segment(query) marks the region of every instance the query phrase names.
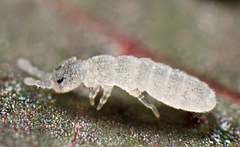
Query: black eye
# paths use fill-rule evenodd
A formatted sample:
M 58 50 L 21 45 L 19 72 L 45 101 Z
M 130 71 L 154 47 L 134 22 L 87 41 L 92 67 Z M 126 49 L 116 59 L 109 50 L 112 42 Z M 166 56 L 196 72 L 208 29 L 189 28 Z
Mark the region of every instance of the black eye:
M 55 70 L 57 71 L 58 70 L 63 66 L 61 65 L 59 65 Z
M 57 83 L 60 84 L 62 83 L 65 78 L 63 76 L 62 78 L 57 80 Z

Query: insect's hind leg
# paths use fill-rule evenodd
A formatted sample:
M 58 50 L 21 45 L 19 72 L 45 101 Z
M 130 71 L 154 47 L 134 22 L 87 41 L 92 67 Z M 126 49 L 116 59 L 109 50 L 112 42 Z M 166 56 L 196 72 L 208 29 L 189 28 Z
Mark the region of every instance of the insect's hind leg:
M 98 91 L 99 93 L 100 87 L 101 86 L 95 86 L 97 87 L 93 87 L 93 88 L 89 95 L 90 103 L 93 107 L 94 104 L 94 100 L 97 95 Z
M 138 89 L 135 89 L 129 92 L 129 94 L 133 96 L 138 98 L 138 100 L 144 104 L 147 108 L 151 109 L 156 117 L 159 118 L 160 116 L 160 114 L 154 104 L 151 102 L 145 97 L 144 96 Z
M 97 107 L 97 110 L 100 110 L 105 103 L 106 103 L 108 98 L 111 94 L 112 88 L 114 87 L 110 86 L 105 86 L 103 87 L 102 85 L 103 90 L 103 94 L 101 98 L 100 99 L 99 103 Z

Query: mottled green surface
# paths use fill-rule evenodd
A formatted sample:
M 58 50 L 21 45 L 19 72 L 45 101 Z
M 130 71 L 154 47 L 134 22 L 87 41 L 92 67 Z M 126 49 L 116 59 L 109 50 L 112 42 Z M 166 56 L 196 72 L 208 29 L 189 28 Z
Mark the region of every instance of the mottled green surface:
M 118 55 L 118 47 L 107 37 L 101 34 L 87 30 L 83 27 L 78 27 L 62 18 L 58 13 L 51 10 L 42 3 L 28 0 L 16 0 L 2 1 L 0 7 L 0 134 L 0 146 L 61 146 L 81 145 L 130 146 L 136 145 L 189 146 L 224 145 L 235 146 L 239 145 L 240 129 L 240 105 L 223 95 L 217 94 L 218 103 L 216 108 L 208 114 L 200 116 L 182 111 L 173 109 L 158 102 L 154 102 L 162 117 L 157 120 L 150 110 L 145 107 L 137 100 L 118 88 L 114 89 L 113 94 L 101 110 L 97 112 L 96 107 L 90 106 L 88 95 L 89 91 L 82 87 L 66 94 L 57 94 L 50 90 L 46 90 L 25 86 L 22 82 L 24 77 L 30 76 L 16 67 L 16 61 L 18 57 L 26 57 L 35 65 L 44 70 L 50 71 L 64 59 L 74 56 L 81 58 L 88 58 L 94 55 L 105 53 Z M 158 57 L 157 53 L 176 60 L 176 63 L 193 70 L 200 75 L 204 75 L 221 83 L 227 87 L 238 92 L 240 86 L 239 47 L 237 39 L 240 34 L 238 28 L 239 21 L 236 14 L 224 6 L 202 3 L 198 5 L 185 0 L 181 4 L 176 1 L 166 3 L 155 1 L 151 3 L 132 1 L 123 1 L 116 3 L 111 1 L 97 2 L 92 0 L 88 2 L 80 1 L 68 1 L 78 7 L 83 8 L 92 15 L 102 20 L 120 28 L 139 39 L 145 44 L 155 49 L 154 54 Z M 213 18 L 224 24 L 220 27 L 212 22 Z M 203 20 L 207 16 L 211 18 L 207 22 Z M 205 12 L 212 12 L 210 16 Z M 209 27 L 215 28 L 207 31 Z M 96 102 L 100 101 L 98 95 Z
M 192 117 L 185 112 L 173 109 L 156 103 L 161 114 L 161 118 L 158 120 L 153 116 L 152 112 L 144 107 L 135 99 L 126 95 L 118 96 L 117 92 L 109 100 L 102 110 L 98 112 L 94 108 L 89 105 L 88 98 L 84 97 L 79 94 L 72 92 L 65 94 L 53 94 L 53 92 L 24 86 L 20 75 L 10 67 L 5 64 L 1 66 L 5 69 L 1 71 L 1 111 L 0 128 L 1 134 L 0 136 L 1 144 L 13 146 L 18 145 L 24 146 L 41 145 L 49 145 L 53 146 L 66 145 L 131 145 L 178 145 L 202 145 L 227 144 L 236 145 L 239 132 L 239 105 L 234 104 L 221 100 L 217 109 L 210 113 L 203 116 L 203 120 L 197 123 L 198 119 Z

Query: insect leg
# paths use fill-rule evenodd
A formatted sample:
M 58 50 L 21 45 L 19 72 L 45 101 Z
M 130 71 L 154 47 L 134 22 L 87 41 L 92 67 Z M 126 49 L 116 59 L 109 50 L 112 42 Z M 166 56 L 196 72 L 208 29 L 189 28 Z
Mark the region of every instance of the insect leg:
M 103 93 L 102 98 L 101 96 L 100 101 L 97 107 L 97 110 L 100 110 L 103 105 L 107 102 L 107 100 L 111 93 L 113 87 L 111 86 L 106 86 L 102 87 L 104 92 Z
M 138 89 L 135 89 L 131 91 L 130 90 L 129 94 L 134 96 L 138 98 L 138 100 L 144 104 L 147 108 L 151 109 L 156 117 L 159 118 L 160 116 L 160 115 L 157 109 L 153 103 L 151 102 L 146 98 L 144 96 Z
M 90 101 L 90 103 L 93 107 L 94 103 L 94 100 L 96 96 L 100 89 L 100 86 L 97 86 L 93 88 L 89 95 Z

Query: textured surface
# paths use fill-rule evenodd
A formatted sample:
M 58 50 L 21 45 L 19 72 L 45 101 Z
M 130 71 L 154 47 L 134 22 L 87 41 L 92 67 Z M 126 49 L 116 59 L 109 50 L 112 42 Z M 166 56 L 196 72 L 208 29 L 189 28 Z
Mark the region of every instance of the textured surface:
M 180 2 L 176 0 L 170 1 L 132 1 L 122 0 L 117 2 L 108 0 L 100 1 L 93 0 L 85 1 L 73 0 L 69 1 L 57 0 L 44 0 L 40 1 L 24 0 L 2 1 L 0 7 L 0 60 L 1 64 L 0 73 L 0 146 L 30 146 L 47 145 L 52 146 L 69 145 L 103 145 L 107 146 L 114 145 L 148 145 L 183 146 L 230 145 L 235 146 L 239 145 L 240 123 L 239 101 L 240 83 L 240 59 L 239 42 L 240 34 L 239 3 L 233 5 L 209 1 L 196 1 L 184 0 Z M 28 59 L 36 66 L 45 71 L 50 71 L 63 60 L 73 56 L 83 59 L 99 54 L 111 54 L 115 56 L 126 54 L 132 54 L 138 57 L 150 57 L 156 61 L 160 61 L 168 64 L 175 68 L 179 68 L 204 80 L 217 92 L 218 105 L 212 112 L 205 115 L 189 114 L 183 111 L 176 110 L 155 101 L 155 105 L 161 114 L 161 119 L 156 119 L 150 110 L 146 109 L 141 103 L 124 92 L 116 88 L 108 101 L 100 111 L 90 105 L 88 95 L 89 91 L 83 87 L 65 94 L 57 94 L 50 90 L 44 90 L 23 85 L 23 77 L 30 76 L 17 68 L 16 61 L 18 57 L 24 57 Z M 95 101 L 99 101 L 99 95 Z

